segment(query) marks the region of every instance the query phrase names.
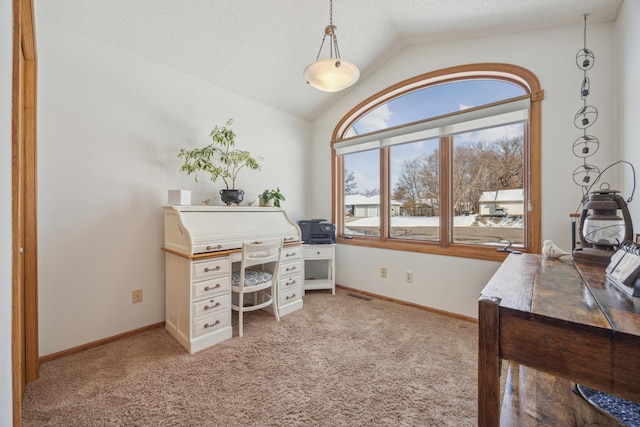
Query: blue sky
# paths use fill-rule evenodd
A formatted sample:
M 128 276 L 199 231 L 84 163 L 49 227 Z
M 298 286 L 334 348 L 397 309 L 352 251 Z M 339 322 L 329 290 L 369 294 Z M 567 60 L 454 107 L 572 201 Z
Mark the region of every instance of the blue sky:
M 436 85 L 404 95 L 378 107 L 364 116 L 353 125 L 354 129 L 360 134 L 404 124 L 514 97 L 527 94 L 521 87 L 504 81 L 492 80 L 465 80 Z M 379 188 L 379 150 L 373 150 L 345 156 L 345 168 L 349 171 L 353 171 L 359 191 Z M 395 185 L 404 160 L 414 158 L 430 152 L 438 146 L 437 140 L 396 146 L 392 147 L 392 159 L 391 174 L 392 190 Z M 522 126 L 514 124 L 515 128 L 503 127 L 496 136 L 508 135 L 510 131 L 517 132 Z M 469 133 L 470 139 L 474 138 L 474 133 Z

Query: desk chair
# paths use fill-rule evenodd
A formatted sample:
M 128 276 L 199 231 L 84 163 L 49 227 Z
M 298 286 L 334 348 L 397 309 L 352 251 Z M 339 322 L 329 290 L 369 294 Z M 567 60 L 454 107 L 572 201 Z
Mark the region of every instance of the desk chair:
M 271 306 L 276 319 L 280 321 L 277 305 L 277 286 L 280 257 L 283 243 L 282 239 L 271 239 L 260 242 L 243 243 L 240 270 L 232 273 L 232 284 L 231 288 L 233 293 L 232 304 L 232 309 L 238 312 L 239 320 L 239 336 L 243 337 L 243 313 L 260 309 Z M 252 294 L 251 302 L 245 301 L 245 294 Z

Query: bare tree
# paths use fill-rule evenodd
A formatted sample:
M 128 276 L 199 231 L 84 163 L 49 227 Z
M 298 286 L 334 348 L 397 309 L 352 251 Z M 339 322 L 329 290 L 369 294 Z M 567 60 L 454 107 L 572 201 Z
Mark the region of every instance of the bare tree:
M 426 157 L 426 155 L 404 161 L 398 182 L 394 189 L 393 198 L 404 202 L 404 206 L 408 213 L 413 216 L 420 215 L 431 215 L 439 213 L 439 158 L 437 151 Z
M 381 194 L 379 188 L 373 188 L 375 189 L 371 189 L 365 190 L 361 194 L 367 197 L 370 197 Z
M 380 194 L 379 188 L 369 189 L 359 191 L 357 188 L 357 184 L 355 180 L 355 175 L 353 171 L 345 170 L 344 177 L 345 175 L 344 186 L 344 191 L 345 195 L 351 195 L 360 194 L 369 197 Z
M 425 157 L 419 157 L 408 160 L 404 160 L 399 179 L 393 194 L 394 199 L 404 201 L 405 208 L 409 211 L 408 213 L 412 216 L 418 215 L 418 207 L 420 204 L 424 185 L 422 172 L 425 161 Z
M 349 195 L 358 194 L 357 191 L 357 184 L 355 180 L 355 176 L 353 171 L 351 171 L 345 170 L 344 177 L 345 175 L 344 186 L 344 191 L 345 195 Z
M 524 151 L 523 136 L 512 138 L 504 138 L 494 141 L 477 141 L 473 143 L 454 146 L 453 155 L 454 172 L 452 185 L 453 193 L 452 202 L 457 214 L 468 211 L 472 207 L 479 210 L 479 199 L 484 191 L 524 188 L 524 172 L 523 161 Z M 440 168 L 439 161 L 439 149 L 428 155 L 403 161 L 399 179 L 394 189 L 393 198 L 402 201 L 409 215 L 425 215 L 425 207 L 433 208 L 433 215 L 439 215 Z
M 494 157 L 491 169 L 491 180 L 492 188 L 501 189 L 505 189 L 522 188 L 524 181 L 524 170 L 523 163 L 524 151 L 523 136 L 512 138 L 503 138 L 494 142 L 491 146 L 491 151 Z
M 472 206 L 476 207 L 484 187 L 487 188 L 487 180 L 490 176 L 491 154 L 484 143 L 478 142 L 473 144 L 455 147 L 453 156 L 454 168 L 453 181 L 452 185 L 453 191 L 453 198 L 452 200 L 454 209 L 465 211 Z M 459 214 L 463 212 L 455 212 Z
M 460 206 L 465 210 L 472 205 L 475 209 L 479 209 L 479 199 L 484 191 L 495 191 L 499 190 L 523 188 L 524 182 L 524 170 L 523 159 L 524 151 L 523 136 L 511 138 L 502 138 L 491 142 L 480 141 L 467 145 L 454 147 L 454 207 Z
M 440 171 L 439 150 L 436 150 L 425 158 L 422 166 L 421 175 L 422 181 L 424 186 L 423 190 L 422 199 L 425 206 L 429 208 L 429 215 L 439 215 L 440 209 Z

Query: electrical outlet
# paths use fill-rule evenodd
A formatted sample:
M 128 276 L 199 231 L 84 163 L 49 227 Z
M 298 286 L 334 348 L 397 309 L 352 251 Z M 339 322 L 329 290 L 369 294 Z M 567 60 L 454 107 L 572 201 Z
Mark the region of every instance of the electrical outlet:
M 414 282 L 413 281 L 413 273 L 410 271 L 406 271 L 405 274 L 405 282 L 410 283 Z
M 132 290 L 132 303 L 139 303 L 143 301 L 143 293 L 142 289 Z
M 384 267 L 380 269 L 380 277 L 383 278 L 387 278 L 387 268 L 384 268 Z

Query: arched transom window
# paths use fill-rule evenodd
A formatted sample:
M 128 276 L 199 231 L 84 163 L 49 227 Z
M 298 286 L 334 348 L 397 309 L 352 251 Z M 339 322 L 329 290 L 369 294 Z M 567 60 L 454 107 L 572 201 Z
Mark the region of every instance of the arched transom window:
M 339 243 L 500 260 L 505 254 L 497 250 L 509 245 L 516 250 L 535 252 L 540 251 L 540 105 L 543 95 L 536 77 L 525 69 L 507 64 L 474 64 L 428 73 L 397 84 L 365 100 L 346 115 L 335 129 L 332 142 L 334 160 L 333 193 L 334 221 L 338 226 Z

